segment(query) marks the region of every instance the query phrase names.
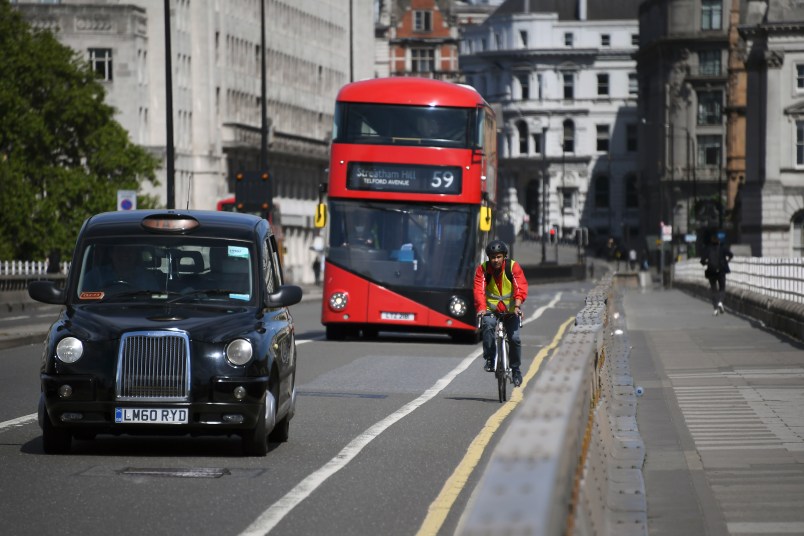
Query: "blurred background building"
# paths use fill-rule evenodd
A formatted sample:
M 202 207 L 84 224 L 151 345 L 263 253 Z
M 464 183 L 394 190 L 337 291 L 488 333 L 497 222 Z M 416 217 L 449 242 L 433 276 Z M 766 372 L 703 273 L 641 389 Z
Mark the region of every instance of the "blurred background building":
M 369 77 L 420 76 L 470 84 L 480 91 L 498 113 L 500 160 L 500 217 L 510 220 L 523 237 L 537 239 L 554 226 L 566 240 L 575 239 L 581 229 L 598 252 L 613 237 L 622 248 L 657 249 L 660 222 L 672 226 L 674 255 L 695 254 L 695 246 L 711 229 L 725 230 L 731 242 L 746 242 L 755 256 L 803 256 L 804 245 L 804 9 L 796 2 L 773 0 L 230 0 L 223 2 L 192 2 L 188 0 L 52 0 L 12 2 L 33 26 L 53 30 L 60 41 L 83 55 L 104 83 L 110 102 L 131 139 L 164 160 L 167 152 L 165 4 L 169 5 L 175 159 L 175 206 L 209 210 L 233 196 L 235 174 L 259 167 L 261 147 L 261 30 L 265 29 L 268 164 L 276 206 L 275 221 L 283 234 L 290 280 L 312 282 L 317 232 L 311 224 L 320 183 L 325 181 L 334 99 L 344 83 Z M 166 201 L 166 169 L 162 167 L 159 188 L 149 192 Z

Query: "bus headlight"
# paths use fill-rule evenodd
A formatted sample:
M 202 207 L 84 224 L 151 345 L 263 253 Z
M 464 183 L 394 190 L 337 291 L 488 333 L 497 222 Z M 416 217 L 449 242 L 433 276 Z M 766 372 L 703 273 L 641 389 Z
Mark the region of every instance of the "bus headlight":
M 467 310 L 467 305 L 465 300 L 457 296 L 453 296 L 449 303 L 449 311 L 453 316 L 458 317 L 463 317 Z
M 81 341 L 74 337 L 66 337 L 57 344 L 56 351 L 56 355 L 58 359 L 65 363 L 74 363 L 83 355 L 83 346 Z
M 347 295 L 343 292 L 335 292 L 330 296 L 329 303 L 330 308 L 334 311 L 341 311 L 346 308 L 348 301 Z

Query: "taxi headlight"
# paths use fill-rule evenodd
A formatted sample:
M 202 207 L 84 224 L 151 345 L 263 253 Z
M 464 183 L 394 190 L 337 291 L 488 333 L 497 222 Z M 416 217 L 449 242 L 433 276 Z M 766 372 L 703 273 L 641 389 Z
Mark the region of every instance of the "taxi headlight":
M 252 345 L 248 340 L 242 339 L 237 339 L 226 345 L 225 354 L 227 359 L 232 365 L 241 366 L 247 363 L 252 358 L 253 352 Z
M 467 309 L 467 305 L 465 300 L 457 296 L 453 296 L 449 303 L 449 311 L 453 316 L 458 317 L 462 317 L 466 313 Z
M 57 344 L 56 351 L 56 355 L 58 359 L 65 363 L 74 363 L 83 355 L 83 346 L 81 341 L 74 337 L 66 337 Z
M 348 300 L 346 293 L 342 292 L 335 292 L 330 296 L 329 303 L 330 308 L 334 311 L 342 311 L 347 306 Z

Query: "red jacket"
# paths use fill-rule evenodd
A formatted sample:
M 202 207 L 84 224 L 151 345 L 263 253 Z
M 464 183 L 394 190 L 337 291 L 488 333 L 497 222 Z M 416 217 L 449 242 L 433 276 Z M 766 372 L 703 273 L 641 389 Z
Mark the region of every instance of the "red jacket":
M 514 300 L 519 300 L 521 304 L 526 300 L 528 293 L 528 284 L 521 267 L 518 262 L 512 262 L 510 258 L 504 262 L 511 262 L 512 266 L 511 270 L 513 279 L 514 293 Z M 476 270 L 474 280 L 474 299 L 476 312 L 480 313 L 487 310 L 486 296 L 485 294 L 486 280 L 482 263 Z M 502 288 L 502 278 L 504 269 L 501 269 L 499 274 L 493 274 L 497 282 L 498 288 Z

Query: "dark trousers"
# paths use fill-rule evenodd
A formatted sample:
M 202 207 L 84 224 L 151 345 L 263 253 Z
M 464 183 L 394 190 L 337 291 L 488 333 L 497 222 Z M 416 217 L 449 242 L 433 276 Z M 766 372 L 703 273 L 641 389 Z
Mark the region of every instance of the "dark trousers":
M 726 278 L 726 274 L 721 272 L 707 276 L 710 286 L 711 291 L 710 295 L 713 308 L 717 307 L 718 303 L 722 303 L 725 295 Z
M 519 318 L 515 315 L 509 315 L 504 320 L 509 343 L 509 361 L 512 369 L 519 369 L 521 362 L 521 342 L 519 329 L 520 325 Z M 482 323 L 481 327 L 483 343 L 483 354 L 485 359 L 493 359 L 495 352 L 495 339 L 494 335 L 497 319 L 491 315 L 482 316 Z

